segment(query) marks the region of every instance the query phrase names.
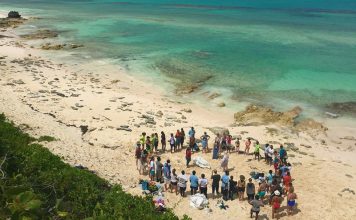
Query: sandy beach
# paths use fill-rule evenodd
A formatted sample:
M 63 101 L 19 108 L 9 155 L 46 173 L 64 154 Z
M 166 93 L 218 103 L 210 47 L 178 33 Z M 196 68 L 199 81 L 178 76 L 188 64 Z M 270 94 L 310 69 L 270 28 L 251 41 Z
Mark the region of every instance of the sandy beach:
M 166 93 L 159 86 L 127 74 L 123 68 L 107 64 L 99 60 L 75 65 L 48 58 L 42 50 L 29 47 L 27 40 L 17 36 L 12 28 L 0 28 L 0 112 L 4 114 L 17 125 L 30 134 L 36 136 L 47 135 L 55 137 L 56 141 L 44 145 L 54 153 L 62 157 L 64 161 L 72 165 L 82 165 L 113 183 L 120 183 L 126 191 L 138 195 L 142 193 L 138 185 L 139 179 L 148 176 L 140 176 L 136 168 L 134 156 L 134 145 L 142 132 L 152 133 L 164 131 L 167 135 L 183 127 L 186 133 L 193 125 L 199 138 L 206 130 L 211 137 L 215 137 L 211 128 L 226 128 L 234 136 L 241 135 L 243 144 L 247 137 L 252 137 L 262 143 L 272 143 L 276 146 L 283 144 L 289 147 L 289 159 L 293 166 L 292 175 L 298 199 L 297 213 L 292 216 L 286 216 L 286 211 L 282 208 L 281 219 L 356 219 L 356 210 L 353 205 L 356 201 L 356 149 L 356 126 L 335 121 L 344 119 L 324 119 L 321 124 L 328 130 L 310 129 L 306 126 L 296 129 L 279 124 L 242 125 L 234 120 L 234 110 L 213 106 L 202 106 L 189 99 L 189 95 L 176 97 Z M 186 214 L 194 219 L 249 219 L 250 205 L 245 201 L 241 202 L 237 200 L 227 202 L 228 210 L 221 210 L 216 206 L 217 200 L 209 199 L 211 213 L 201 210 L 196 210 L 189 206 L 189 196 L 183 199 L 170 193 L 165 193 L 165 198 L 169 207 L 179 216 Z M 248 176 L 251 171 L 267 172 L 272 168 L 264 163 L 253 160 L 253 156 L 231 153 L 229 167 L 233 168 L 230 174 L 236 177 L 240 175 Z M 194 170 L 199 174 L 204 173 L 210 177 L 211 169 L 204 169 L 194 166 L 186 169 L 184 156 L 185 152 L 160 154 L 163 160 L 170 159 L 173 168 L 179 171 L 183 169 L 189 174 Z M 204 154 L 200 152 L 192 155 L 202 157 L 221 173 L 220 160 L 212 160 L 212 153 Z M 267 205 L 261 209 L 261 219 L 271 219 L 271 208 Z M 207 97 L 206 102 L 213 101 Z M 286 206 L 285 200 L 281 207 Z

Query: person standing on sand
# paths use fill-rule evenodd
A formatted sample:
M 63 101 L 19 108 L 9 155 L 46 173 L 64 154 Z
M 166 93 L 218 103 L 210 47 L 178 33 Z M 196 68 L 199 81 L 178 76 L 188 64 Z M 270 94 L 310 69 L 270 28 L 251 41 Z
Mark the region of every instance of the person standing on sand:
M 236 138 L 235 145 L 235 150 L 239 155 L 240 149 L 240 143 L 239 138 Z
M 222 183 L 221 187 L 221 191 L 223 195 L 223 200 L 227 201 L 228 199 L 229 182 L 230 178 L 229 177 L 229 171 L 226 170 L 224 175 L 222 176 L 221 181 Z
M 170 183 L 171 185 L 171 169 L 170 160 L 166 160 L 168 161 L 164 164 L 163 171 L 164 179 L 165 191 L 169 190 L 167 189 L 170 188 L 172 190 Z
M 254 155 L 255 159 L 254 157 L 255 161 L 257 156 L 259 162 L 260 160 L 260 146 L 258 141 L 256 141 L 255 146 L 254 153 Z
M 294 201 L 298 198 L 297 197 L 296 193 L 294 193 L 294 189 L 290 188 L 287 196 L 287 211 L 288 215 L 291 215 L 293 211 L 293 209 L 296 205 L 296 201 Z
M 171 149 L 171 153 L 175 152 L 176 148 L 175 144 L 175 140 L 172 132 L 171 135 L 171 136 L 169 141 Z
M 161 162 L 161 158 L 159 157 L 157 157 L 156 164 L 156 180 L 157 182 L 162 183 L 162 174 L 163 164 Z
M 215 195 L 215 191 L 217 196 L 218 194 L 219 196 L 219 183 L 221 179 L 221 177 L 218 173 L 217 175 L 217 171 L 215 168 L 212 172 L 212 174 L 211 179 L 213 180 L 212 183 L 212 194 L 214 199 Z
M 245 176 L 241 175 L 240 174 L 240 179 L 237 184 L 238 185 L 238 189 L 237 187 L 239 201 L 243 201 L 244 197 L 244 195 L 246 187 Z
M 232 148 L 232 136 L 228 134 L 226 137 L 227 150 L 229 154 L 230 153 Z
M 286 163 L 287 155 L 287 153 L 283 146 L 284 145 L 280 145 L 279 157 L 282 162 L 285 163 Z
M 181 149 L 183 149 L 183 147 L 185 139 L 185 132 L 183 128 L 182 127 L 180 132 L 181 138 L 180 139 Z
M 191 127 L 191 128 L 188 133 L 190 139 L 189 144 L 190 142 L 189 146 L 192 147 L 193 147 L 193 146 L 195 142 L 195 132 L 194 127 Z
M 190 180 L 191 195 L 195 195 L 196 194 L 198 189 L 199 181 L 198 177 L 196 175 L 196 171 L 192 171 L 192 175 L 190 175 L 189 182 Z
M 140 143 L 143 148 L 146 144 L 146 134 L 147 133 L 143 132 L 140 138 Z
M 218 159 L 219 157 L 219 148 L 217 143 L 214 143 L 213 152 L 212 159 Z
M 278 214 L 281 203 L 282 198 L 280 197 L 280 193 L 277 189 L 274 193 L 275 196 L 272 199 L 272 218 L 273 220 L 276 216 Z
M 268 163 L 268 153 L 270 146 L 271 145 L 267 144 L 265 146 L 264 152 L 265 158 L 264 159 L 265 163 Z
M 189 166 L 189 162 L 190 164 L 192 152 L 190 147 L 189 146 L 186 150 L 186 163 L 187 169 Z
M 268 151 L 268 161 L 269 165 L 272 165 L 273 164 L 273 160 L 274 150 L 272 145 L 271 145 Z
M 221 161 L 221 166 L 223 170 L 224 171 L 228 170 L 228 168 L 229 156 L 227 152 L 224 152 L 224 155 L 222 160 Z
M 237 186 L 237 182 L 233 180 L 235 179 L 234 178 L 231 174 L 229 182 L 229 199 L 231 199 L 231 201 L 234 200 L 235 194 L 236 194 L 238 190 Z
M 258 218 L 259 213 L 260 211 L 260 207 L 263 207 L 264 205 L 262 201 L 260 199 L 258 195 L 257 196 L 256 194 L 255 199 L 254 199 L 248 202 L 252 205 L 252 207 L 250 213 L 250 217 L 253 218 L 253 213 L 255 213 L 255 220 L 259 219 Z
M 165 152 L 166 148 L 166 136 L 164 132 L 162 130 L 161 132 L 161 143 L 163 152 Z
M 200 193 L 205 195 L 206 198 L 208 198 L 207 193 L 208 181 L 205 177 L 205 174 L 201 174 L 201 177 L 199 181 L 199 189 Z
M 159 138 L 157 133 L 155 133 L 154 136 L 155 136 L 155 140 L 153 144 L 154 144 L 155 152 L 158 152 L 158 150 Z
M 178 176 L 178 183 L 180 194 L 183 197 L 185 197 L 186 185 L 186 184 L 188 180 L 187 175 L 186 177 L 185 172 L 183 169 L 181 172 L 181 175 Z
M 249 138 L 248 137 L 245 143 L 245 152 L 244 150 L 245 154 L 249 154 L 250 147 L 251 143 L 251 139 Z
M 148 153 L 152 153 L 152 148 L 150 136 L 147 136 L 146 139 L 146 149 Z
M 285 193 L 287 193 L 289 189 L 290 184 L 292 181 L 291 175 L 289 171 L 288 171 L 286 176 L 283 177 L 283 184 L 285 188 Z
M 262 180 L 259 186 L 258 191 L 259 198 L 263 201 L 264 197 L 265 197 L 266 193 L 268 187 L 265 180 Z
M 210 138 L 209 134 L 208 136 L 206 132 L 203 133 L 205 134 L 201 136 L 202 148 L 203 153 L 207 153 L 208 147 L 208 141 Z
M 145 174 L 145 170 L 147 162 L 148 153 L 146 149 L 145 149 L 141 152 L 140 163 L 140 167 L 139 171 L 140 175 L 144 175 Z
M 246 191 L 248 202 L 252 201 L 254 199 L 255 193 L 255 186 L 253 182 L 252 184 L 252 178 L 249 178 L 249 182 L 247 184 Z
M 180 141 L 181 143 L 181 135 L 179 130 L 177 130 L 175 136 L 175 145 L 177 150 L 179 150 L 180 146 L 181 146 Z
M 173 189 L 175 193 L 177 196 L 178 192 L 178 177 L 176 173 L 176 169 L 173 169 L 171 175 L 171 193 Z
M 151 157 L 149 165 L 149 176 L 151 181 L 154 181 L 155 179 L 155 169 L 156 171 L 155 166 L 155 164 L 154 157 Z
M 151 147 L 152 149 L 151 151 L 152 153 L 155 147 L 156 137 L 154 133 L 152 134 L 150 140 L 151 138 Z M 157 152 L 157 149 L 154 151 Z
M 141 145 L 142 144 L 138 143 L 136 145 L 135 155 L 137 170 L 140 170 L 140 160 L 142 151 L 141 149 Z

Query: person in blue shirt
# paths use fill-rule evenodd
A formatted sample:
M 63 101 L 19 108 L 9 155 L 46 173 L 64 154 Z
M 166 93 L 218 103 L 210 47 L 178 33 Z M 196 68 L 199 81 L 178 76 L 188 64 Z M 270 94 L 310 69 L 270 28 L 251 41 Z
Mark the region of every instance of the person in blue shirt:
M 284 164 L 286 161 L 287 153 L 283 146 L 281 144 L 280 146 L 280 150 L 279 153 L 280 159 Z
M 164 183 L 165 187 L 165 191 L 169 190 L 168 189 L 168 187 L 171 191 L 172 190 L 171 187 L 171 169 L 170 160 L 166 160 L 168 161 L 164 164 L 163 171 Z
M 223 200 L 227 201 L 229 196 L 229 182 L 230 178 L 229 175 L 229 171 L 226 170 L 224 175 L 222 176 L 221 180 L 222 184 L 221 187 L 221 191 L 223 195 Z
M 190 180 L 191 195 L 197 194 L 196 193 L 198 189 L 198 184 L 199 186 L 198 182 L 199 180 L 197 176 L 196 175 L 196 171 L 192 171 L 192 175 L 190 175 L 189 182 Z
M 195 142 L 195 132 L 194 127 L 191 127 L 191 128 L 188 133 L 190 139 L 190 143 L 189 141 L 190 144 L 190 147 L 194 147 L 193 146 Z

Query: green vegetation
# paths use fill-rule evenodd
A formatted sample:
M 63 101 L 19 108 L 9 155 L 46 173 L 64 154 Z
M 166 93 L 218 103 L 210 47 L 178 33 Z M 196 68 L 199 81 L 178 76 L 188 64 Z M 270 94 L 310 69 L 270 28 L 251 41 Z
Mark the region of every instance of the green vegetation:
M 59 157 L 54 155 L 45 148 L 38 144 L 32 144 L 36 139 L 29 136 L 16 127 L 11 123 L 7 122 L 4 115 L 0 113 L 0 219 L 74 219 L 101 219 L 105 220 L 116 219 L 179 219 L 169 210 L 164 213 L 157 212 L 150 197 L 142 198 L 125 193 L 119 185 L 112 186 L 105 180 L 88 171 L 75 168 L 61 161 Z
M 45 142 L 43 141 L 49 142 L 56 141 L 56 138 L 49 136 L 40 136 L 42 137 L 38 138 L 38 142 Z

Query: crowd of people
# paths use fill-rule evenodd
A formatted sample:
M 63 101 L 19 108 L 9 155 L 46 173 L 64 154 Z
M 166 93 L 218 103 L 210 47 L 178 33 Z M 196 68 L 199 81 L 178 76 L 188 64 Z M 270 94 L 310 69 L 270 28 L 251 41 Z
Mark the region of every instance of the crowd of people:
M 138 170 L 141 175 L 148 173 L 150 180 L 164 184 L 164 190 L 185 197 L 188 186 L 189 185 L 190 196 L 199 192 L 208 198 L 208 187 L 211 186 L 212 198 L 221 197 L 224 201 L 237 199 L 241 201 L 247 200 L 252 207 L 250 213 L 252 218 L 254 214 L 257 220 L 261 206 L 270 205 L 272 209 L 272 219 L 275 218 L 281 209 L 282 203 L 286 199 L 287 215 L 292 214 L 296 204 L 297 195 L 292 182 L 291 172 L 292 166 L 287 160 L 287 152 L 281 144 L 278 150 L 274 149 L 274 146 L 266 144 L 262 150 L 259 142 L 251 138 L 246 138 L 244 150 L 240 150 L 240 139 L 236 138 L 235 143 L 232 145 L 233 137 L 229 134 L 217 134 L 214 140 L 212 151 L 212 159 L 218 159 L 222 157 L 220 164 L 223 172 L 221 176 L 216 169 L 212 171 L 210 178 L 204 173 L 198 175 L 194 169 L 188 177 L 185 170 L 178 171 L 173 168 L 169 159 L 163 162 L 160 156 L 157 156 L 159 142 L 159 138 L 157 132 L 149 136 L 143 132 L 138 143 L 137 143 L 135 155 Z M 266 173 L 250 172 L 250 177 L 247 181 L 244 175 L 240 175 L 237 182 L 233 176 L 229 174 L 229 154 L 234 153 L 250 155 L 250 148 L 252 144 L 254 148 L 253 151 L 254 159 L 260 161 L 263 157 L 265 162 L 271 169 Z M 193 126 L 188 133 L 189 141 L 185 151 L 186 166 L 189 167 L 191 160 L 192 153 L 200 150 L 204 153 L 208 153 L 210 136 L 206 132 L 197 140 L 195 136 L 196 134 Z M 183 129 L 177 130 L 175 134 L 171 133 L 168 140 L 165 134 L 162 130 L 160 137 L 162 153 L 167 152 L 166 143 L 170 144 L 169 152 L 173 153 L 183 149 L 185 138 L 185 133 Z M 198 144 L 201 144 L 201 150 Z

